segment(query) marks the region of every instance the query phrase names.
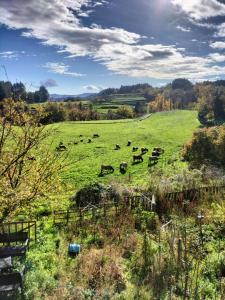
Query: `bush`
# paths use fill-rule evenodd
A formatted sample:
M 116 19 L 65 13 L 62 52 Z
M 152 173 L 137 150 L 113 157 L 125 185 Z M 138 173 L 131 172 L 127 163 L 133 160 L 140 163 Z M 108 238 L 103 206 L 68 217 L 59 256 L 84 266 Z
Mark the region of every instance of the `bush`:
M 221 164 L 225 166 L 225 126 L 217 126 L 215 127 L 207 128 L 199 130 L 195 132 L 192 139 L 185 147 L 183 151 L 183 157 L 188 161 L 194 166 L 198 166 L 202 165 L 204 161 L 209 161 L 213 163 Z
M 153 212 L 143 211 L 137 210 L 135 213 L 134 218 L 135 216 L 135 228 L 139 230 L 141 230 L 144 228 L 148 229 L 149 230 L 153 230 L 153 231 L 157 229 L 157 225 L 158 221 L 156 214 Z
M 118 202 L 120 199 L 120 195 L 116 188 L 114 186 L 108 185 L 110 186 L 105 186 L 99 183 L 95 183 L 86 186 L 78 191 L 71 199 L 75 201 L 76 206 L 80 207 L 84 207 L 88 205 L 88 204 L 97 205 L 101 203 L 102 202 L 110 200 L 111 201 Z

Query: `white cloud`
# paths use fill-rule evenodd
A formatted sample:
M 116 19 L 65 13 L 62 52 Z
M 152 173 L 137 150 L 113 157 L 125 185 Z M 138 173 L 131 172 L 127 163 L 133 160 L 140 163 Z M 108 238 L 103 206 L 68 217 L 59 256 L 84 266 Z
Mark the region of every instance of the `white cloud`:
M 161 79 L 172 79 L 176 77 L 186 77 L 191 79 L 198 78 L 202 78 L 210 76 L 219 76 L 225 73 L 225 67 L 215 65 L 215 60 L 210 57 L 187 56 L 183 53 L 183 49 L 177 49 L 173 46 L 153 45 L 133 46 L 127 45 L 119 45 L 119 44 L 109 49 L 102 49 L 102 51 L 99 55 L 99 59 L 103 59 L 106 66 L 111 70 L 117 73 L 137 77 L 149 77 Z M 111 50 L 111 54 L 109 54 Z
M 210 43 L 210 47 L 211 47 L 215 49 L 225 49 L 225 42 L 217 41 L 218 42 L 214 42 Z
M 0 58 L 5 59 L 17 59 L 20 55 L 24 55 L 25 53 L 25 51 L 3 51 L 5 52 L 0 52 Z
M 218 62 L 225 62 L 225 55 L 218 53 L 213 53 L 209 54 L 209 56 L 213 61 Z
M 102 86 L 90 85 L 86 85 L 88 86 L 83 86 L 83 89 L 88 91 L 91 92 L 99 92 L 105 88 Z
M 46 68 L 50 71 L 57 74 L 67 75 L 75 77 L 78 77 L 85 76 L 85 74 L 78 73 L 74 72 L 70 72 L 69 70 L 69 66 L 63 63 L 52 62 L 48 62 L 43 66 Z
M 225 4 L 221 3 L 216 0 L 172 0 L 173 4 L 178 6 L 179 7 L 192 18 L 196 20 L 200 20 L 210 18 L 210 17 L 223 16 L 225 15 Z
M 82 13 L 81 6 L 90 4 L 90 0 L 63 0 L 53 0 L 50 2 L 46 2 L 46 0 L 32 0 L 24 3 L 24 0 L 1 0 L 0 15 L 0 22 L 11 28 L 18 29 L 24 29 L 23 36 L 28 37 L 34 37 L 43 40 L 46 45 L 58 46 L 71 53 L 75 56 L 94 54 L 101 46 L 103 44 L 119 42 L 127 44 L 134 44 L 142 37 L 138 34 L 129 32 L 120 28 L 108 28 L 104 29 L 100 27 L 86 27 L 81 25 L 79 19 L 72 13 L 71 8 L 78 13 Z
M 205 57 L 189 56 L 185 55 L 185 49 L 178 48 L 174 45 L 150 44 L 144 44 L 144 37 L 139 34 L 127 31 L 121 28 L 104 28 L 97 24 L 93 24 L 89 27 L 82 25 L 80 21 L 79 15 L 97 7 L 105 3 L 105 1 L 99 1 L 93 5 L 94 1 L 88 0 L 53 0 L 49 1 L 43 0 L 38 1 L 34 0 L 27 1 L 21 0 L 1 0 L 0 15 L 0 22 L 11 28 L 23 30 L 23 36 L 36 38 L 41 40 L 45 45 L 57 46 L 59 52 L 64 53 L 70 57 L 87 56 L 103 64 L 111 71 L 120 74 L 136 77 L 151 77 L 161 79 L 171 79 L 175 77 L 202 78 L 209 76 L 219 76 L 225 73 L 225 67 L 216 65 L 215 58 L 209 56 Z M 225 12 L 225 5 L 217 3 L 217 0 L 192 0 L 172 0 L 174 4 L 178 5 L 192 17 L 198 20 L 208 16 L 219 15 Z M 76 77 L 85 75 L 69 71 L 69 66 L 63 63 L 53 62 L 48 62 L 44 66 L 54 73 L 68 75 Z
M 184 32 L 189 32 L 192 30 L 190 28 L 186 28 L 179 25 L 175 27 L 177 28 L 177 29 Z
M 221 23 L 223 24 L 217 26 L 217 30 L 218 30 L 216 34 L 214 35 L 217 37 L 225 37 L 225 23 Z

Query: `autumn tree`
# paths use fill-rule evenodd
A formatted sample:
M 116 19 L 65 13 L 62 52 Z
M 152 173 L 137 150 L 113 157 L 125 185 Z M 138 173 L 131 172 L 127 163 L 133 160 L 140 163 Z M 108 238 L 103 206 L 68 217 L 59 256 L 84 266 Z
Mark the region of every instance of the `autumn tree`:
M 133 118 L 134 116 L 134 112 L 132 108 L 132 107 L 124 105 L 124 106 L 119 107 L 116 112 L 121 118 Z
M 53 151 L 51 146 L 50 137 L 52 133 L 43 126 L 40 125 L 40 121 L 43 117 L 43 112 L 41 109 L 31 110 L 24 102 L 7 99 L 2 102 L 0 113 L 0 223 L 11 218 L 21 210 L 32 207 L 38 201 L 40 197 L 44 197 L 53 191 L 56 191 L 60 184 L 59 174 L 63 167 L 65 161 L 63 155 Z
M 207 85 L 200 85 L 197 87 L 198 97 L 198 113 L 199 121 L 204 125 L 214 125 L 225 122 L 225 88 L 223 87 L 217 87 L 213 85 L 209 84 Z
M 165 111 L 171 110 L 173 108 L 172 103 L 171 101 L 165 98 L 162 94 L 158 94 L 154 101 L 150 102 L 149 104 L 149 108 L 150 112 L 154 112 Z
M 225 126 L 213 126 L 215 127 L 204 128 L 194 132 L 192 139 L 186 144 L 183 150 L 183 157 L 194 167 L 199 167 L 203 164 L 209 162 L 213 164 L 217 164 L 224 167 L 225 163 Z

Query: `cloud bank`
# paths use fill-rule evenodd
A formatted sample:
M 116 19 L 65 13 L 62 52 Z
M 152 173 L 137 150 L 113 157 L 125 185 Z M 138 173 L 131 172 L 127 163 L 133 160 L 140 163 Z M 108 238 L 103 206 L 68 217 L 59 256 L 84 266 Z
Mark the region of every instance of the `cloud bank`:
M 175 77 L 186 77 L 191 79 L 204 78 L 211 76 L 219 76 L 225 73 L 225 68 L 218 63 L 222 59 L 212 55 L 208 55 L 204 57 L 185 55 L 185 49 L 178 48 L 174 45 L 150 44 L 145 44 L 145 37 L 139 34 L 115 27 L 105 28 L 99 25 L 94 24 L 89 27 L 82 24 L 82 18 L 87 17 L 99 6 L 106 4 L 106 1 L 78 0 L 54 0 L 50 1 L 42 0 L 37 1 L 35 0 L 26 1 L 22 0 L 1 0 L 0 15 L 0 23 L 1 23 L 12 29 L 21 29 L 23 37 L 40 39 L 45 45 L 53 46 L 57 46 L 60 52 L 71 58 L 81 56 L 87 56 L 100 63 L 106 66 L 108 70 L 118 74 L 122 74 L 135 77 L 148 77 L 160 79 L 171 79 Z M 225 5 L 215 0 L 171 0 L 173 4 L 194 20 L 198 21 L 216 16 L 225 15 Z M 69 65 L 57 62 L 48 62 L 43 66 L 53 73 L 77 77 L 84 76 L 84 74 L 70 71 Z M 178 25 L 178 29 L 184 31 L 190 31 L 188 30 Z M 223 31 L 222 26 L 220 35 Z

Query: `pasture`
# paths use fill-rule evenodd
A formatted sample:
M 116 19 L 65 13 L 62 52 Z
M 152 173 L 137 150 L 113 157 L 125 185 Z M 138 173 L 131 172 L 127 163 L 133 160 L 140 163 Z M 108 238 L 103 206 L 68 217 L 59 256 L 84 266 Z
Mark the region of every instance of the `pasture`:
M 180 151 L 184 143 L 191 138 L 193 132 L 199 125 L 195 111 L 173 111 L 153 114 L 151 117 L 141 121 L 137 120 L 122 120 L 121 122 L 115 121 L 67 122 L 55 124 L 50 126 L 56 129 L 57 133 L 54 138 L 53 146 L 55 150 L 61 141 L 66 145 L 67 149 L 70 166 L 66 169 L 62 175 L 64 181 L 72 184 L 73 188 L 79 188 L 89 183 L 99 181 L 104 183 L 112 181 L 126 182 L 128 184 L 137 185 L 145 181 L 149 176 L 153 176 L 155 170 L 160 169 L 166 174 L 173 173 L 176 168 L 186 167 L 186 163 L 180 161 L 179 156 Z M 151 150 L 155 147 L 161 147 L 165 149 L 165 153 L 155 166 L 148 167 L 148 159 L 151 154 Z M 141 147 L 146 147 L 150 151 L 143 156 L 143 162 L 132 165 L 132 159 L 134 154 L 138 156 L 141 152 Z M 110 173 L 104 176 L 99 177 L 101 165 L 111 165 L 115 169 L 114 173 Z M 121 162 L 128 162 L 127 173 L 121 174 L 119 168 Z M 132 147 L 138 147 L 137 152 L 132 152 Z M 99 138 L 92 138 L 93 134 L 99 134 Z M 132 141 L 131 147 L 127 146 L 128 140 Z M 115 150 L 116 144 L 120 145 L 120 150 Z M 91 143 L 88 143 L 88 139 L 91 139 Z M 73 143 L 78 141 L 78 145 Z

